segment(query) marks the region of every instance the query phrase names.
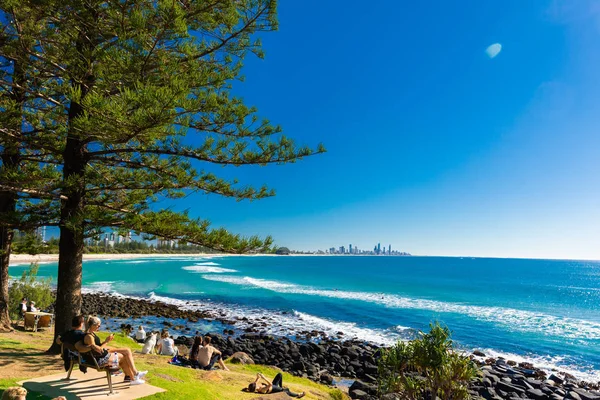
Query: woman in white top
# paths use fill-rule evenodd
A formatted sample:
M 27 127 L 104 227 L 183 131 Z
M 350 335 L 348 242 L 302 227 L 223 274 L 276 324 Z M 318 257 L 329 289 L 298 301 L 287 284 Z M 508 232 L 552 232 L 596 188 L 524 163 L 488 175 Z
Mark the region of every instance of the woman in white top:
M 158 343 L 158 353 L 162 355 L 176 356 L 179 350 L 175 347 L 173 339 L 169 337 L 169 332 L 165 330 L 161 335 L 161 339 Z
M 146 333 L 144 330 L 143 326 L 139 326 L 139 328 L 136 332 L 135 337 L 137 342 L 142 343 L 145 341 L 146 337 Z

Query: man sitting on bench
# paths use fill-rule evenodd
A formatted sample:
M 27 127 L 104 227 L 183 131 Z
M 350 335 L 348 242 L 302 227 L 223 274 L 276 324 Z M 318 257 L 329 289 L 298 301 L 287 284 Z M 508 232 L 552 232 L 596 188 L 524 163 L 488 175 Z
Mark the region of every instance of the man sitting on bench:
M 72 329 L 61 334 L 56 338 L 56 343 L 60 345 L 64 343 L 67 343 L 73 346 L 75 346 L 77 342 L 83 342 L 85 335 L 83 328 L 84 322 L 84 317 L 81 315 L 72 318 Z M 72 353 L 71 351 L 65 348 L 63 354 L 64 366 L 66 371 L 68 371 L 70 367 L 70 362 L 72 358 L 77 359 L 77 355 Z M 80 366 L 80 370 L 85 373 L 87 369 L 83 366 Z

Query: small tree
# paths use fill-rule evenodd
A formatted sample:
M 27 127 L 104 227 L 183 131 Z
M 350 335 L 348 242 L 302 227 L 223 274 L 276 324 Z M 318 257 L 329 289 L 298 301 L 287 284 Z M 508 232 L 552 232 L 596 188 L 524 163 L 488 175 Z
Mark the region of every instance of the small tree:
M 423 399 L 433 399 L 437 397 L 443 400 L 466 399 L 470 398 L 467 388 L 469 382 L 477 377 L 479 373 L 474 363 L 466 356 L 453 350 L 453 345 L 448 327 L 442 327 L 438 322 L 430 325 L 430 333 L 420 332 L 420 338 L 409 342 L 400 341 L 394 346 L 383 351 L 379 364 L 379 389 L 382 394 L 396 392 L 404 398 L 412 400 Z
M 12 283 L 9 288 L 10 312 L 12 318 L 17 320 L 21 301 L 24 297 L 29 301 L 34 301 L 38 309 L 45 309 L 52 304 L 53 298 L 51 287 L 51 278 L 38 279 L 37 275 L 39 268 L 38 263 L 32 263 L 28 269 L 24 271 L 20 279 Z

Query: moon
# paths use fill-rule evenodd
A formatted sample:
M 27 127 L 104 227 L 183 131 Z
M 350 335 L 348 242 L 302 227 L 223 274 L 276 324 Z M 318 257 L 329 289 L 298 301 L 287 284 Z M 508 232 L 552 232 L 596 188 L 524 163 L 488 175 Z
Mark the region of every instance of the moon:
M 494 43 L 486 48 L 485 52 L 488 56 L 488 57 L 492 59 L 496 57 L 501 51 L 502 49 L 502 45 L 499 43 Z

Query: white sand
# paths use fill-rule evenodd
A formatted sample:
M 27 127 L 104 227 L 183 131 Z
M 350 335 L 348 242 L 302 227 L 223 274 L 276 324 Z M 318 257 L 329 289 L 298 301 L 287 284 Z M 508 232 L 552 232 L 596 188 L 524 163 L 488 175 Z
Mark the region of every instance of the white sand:
M 217 256 L 219 257 L 232 255 L 230 254 L 203 254 L 201 253 L 195 254 L 137 254 L 83 254 L 83 260 L 117 260 L 126 259 L 147 258 L 170 257 L 200 257 L 204 257 L 208 258 Z M 10 260 L 10 265 L 25 264 L 33 262 L 58 262 L 58 254 L 41 254 L 37 255 L 19 254 L 12 254 Z

